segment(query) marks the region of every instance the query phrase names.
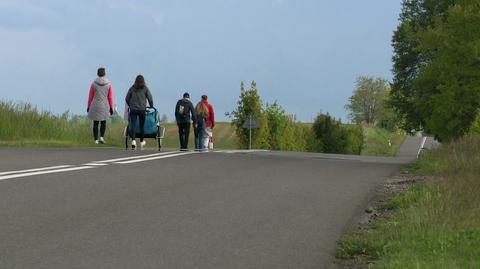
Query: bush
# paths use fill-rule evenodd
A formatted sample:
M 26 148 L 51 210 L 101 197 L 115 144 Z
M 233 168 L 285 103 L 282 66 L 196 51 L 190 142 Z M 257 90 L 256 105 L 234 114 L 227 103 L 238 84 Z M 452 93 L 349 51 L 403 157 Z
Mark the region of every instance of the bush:
M 333 153 L 350 154 L 348 153 L 360 154 L 363 148 L 363 132 L 360 126 L 354 126 L 346 127 L 341 122 L 334 119 L 328 113 L 318 115 L 312 127 L 313 133 L 313 141 L 308 144 L 312 147 L 310 149 L 313 151 L 329 153 Z

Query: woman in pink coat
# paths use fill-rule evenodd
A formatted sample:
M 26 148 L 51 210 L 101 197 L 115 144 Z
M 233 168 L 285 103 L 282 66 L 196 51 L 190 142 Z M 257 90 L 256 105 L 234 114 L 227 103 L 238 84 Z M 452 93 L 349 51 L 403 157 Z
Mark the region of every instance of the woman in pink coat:
M 109 116 L 113 115 L 114 99 L 113 93 L 113 89 L 111 83 L 105 76 L 106 75 L 105 68 L 99 68 L 97 72 L 98 77 L 91 85 L 90 90 L 87 110 L 88 116 L 93 122 L 93 133 L 95 141 L 95 145 L 100 143 L 105 144 L 105 140 L 106 122 Z M 100 139 L 98 136 L 98 126 L 100 122 Z

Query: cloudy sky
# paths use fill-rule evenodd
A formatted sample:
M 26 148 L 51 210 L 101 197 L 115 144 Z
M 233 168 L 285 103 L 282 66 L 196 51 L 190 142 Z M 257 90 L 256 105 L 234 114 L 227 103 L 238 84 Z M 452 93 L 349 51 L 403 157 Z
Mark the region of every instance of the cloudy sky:
M 240 82 L 256 80 L 264 103 L 277 100 L 289 113 L 296 114 L 301 121 L 311 121 L 320 112 L 328 112 L 338 118 L 346 119 L 345 103 L 353 91 L 356 78 L 361 75 L 378 76 L 391 80 L 391 36 L 398 23 L 398 15 L 401 9 L 401 0 L 213 0 L 85 0 L 81 1 L 63 0 L 0 0 L 0 99 L 18 102 L 29 102 L 44 110 L 61 113 L 67 110 L 77 114 L 85 114 L 89 87 L 99 66 L 106 66 L 108 78 L 113 82 L 117 102 L 123 107 L 125 94 L 137 74 L 143 74 L 154 96 L 156 106 L 172 120 L 175 102 L 187 90 L 196 102 L 201 94 L 209 95 L 221 120 L 228 120 L 223 114 L 234 109 L 238 99 Z

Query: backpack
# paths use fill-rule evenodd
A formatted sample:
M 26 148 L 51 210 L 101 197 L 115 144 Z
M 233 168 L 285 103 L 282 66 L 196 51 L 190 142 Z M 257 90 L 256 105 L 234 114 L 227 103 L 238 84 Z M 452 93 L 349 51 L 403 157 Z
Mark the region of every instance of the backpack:
M 179 105 L 178 110 L 178 114 L 183 118 L 187 118 L 190 114 L 190 109 L 189 102 L 184 100 L 183 99 Z

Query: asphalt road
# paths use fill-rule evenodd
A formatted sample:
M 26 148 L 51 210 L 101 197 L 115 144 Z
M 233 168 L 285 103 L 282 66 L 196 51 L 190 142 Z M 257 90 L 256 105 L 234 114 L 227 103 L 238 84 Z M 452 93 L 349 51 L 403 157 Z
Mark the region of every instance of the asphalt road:
M 215 152 L 203 154 L 170 152 L 159 154 L 153 151 L 135 152 L 112 149 L 22 149 L 0 148 L 0 268 L 43 268 L 47 269 L 66 268 L 252 268 L 331 268 L 337 240 L 363 210 L 373 190 L 402 165 L 412 160 L 418 151 L 419 138 L 409 138 L 402 149 L 402 156 L 395 158 L 383 158 L 317 154 L 270 152 Z

